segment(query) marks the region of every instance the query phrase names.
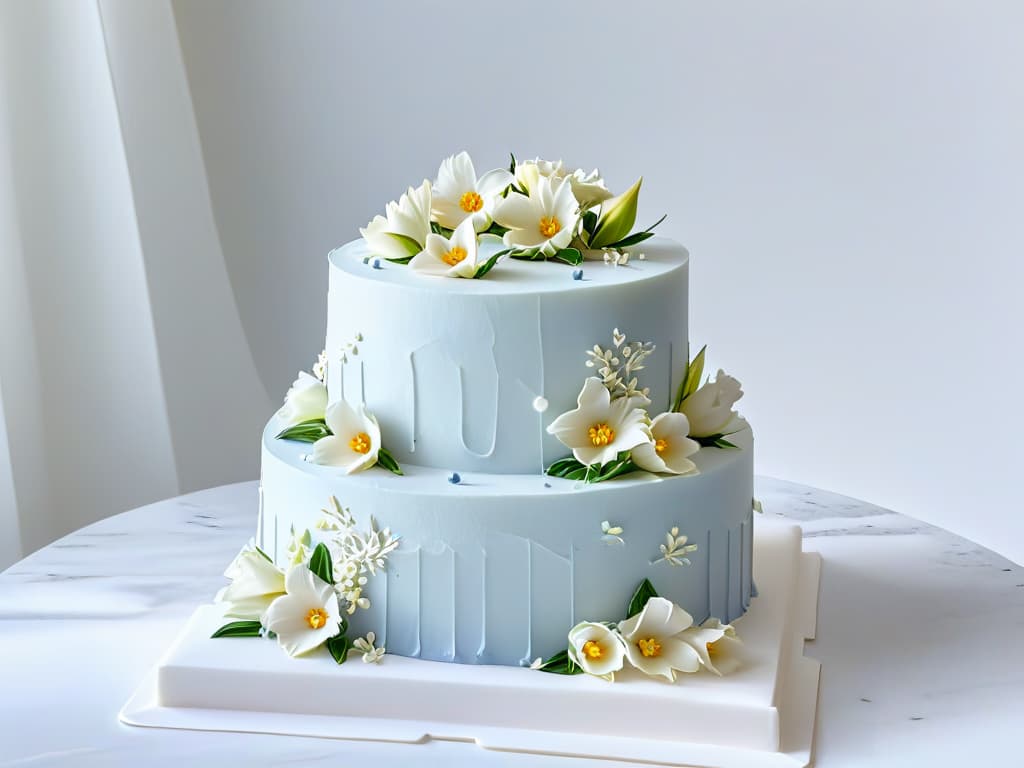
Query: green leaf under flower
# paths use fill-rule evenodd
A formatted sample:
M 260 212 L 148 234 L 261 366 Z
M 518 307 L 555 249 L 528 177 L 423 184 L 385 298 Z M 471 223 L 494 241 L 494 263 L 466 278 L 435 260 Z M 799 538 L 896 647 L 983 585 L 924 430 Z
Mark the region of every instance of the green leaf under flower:
M 326 641 L 326 647 L 337 664 L 343 664 L 347 659 L 349 651 L 352 647 L 352 642 L 342 632 Z
M 256 620 L 244 620 L 231 622 L 222 626 L 211 635 L 211 638 L 234 637 L 259 637 L 262 631 L 262 625 L 260 621 Z
M 422 251 L 422 245 L 412 238 L 408 236 L 392 232 L 385 232 L 384 235 L 391 238 L 407 252 L 407 257 L 388 259 L 386 260 L 396 263 L 405 264 Z
M 583 674 L 583 669 L 571 659 L 566 649 L 555 654 L 541 664 L 537 669 L 540 671 L 556 674 L 567 675 Z
M 454 230 L 444 227 L 437 222 L 431 222 L 430 226 L 432 233 L 436 234 L 441 235 L 447 238 L 450 238 Z
M 318 577 L 323 581 L 329 584 L 334 584 L 333 575 L 333 565 L 330 551 L 324 543 L 318 543 L 311 556 L 308 565 L 309 569 Z
M 473 276 L 474 279 L 478 279 L 483 277 L 490 272 L 502 257 L 511 253 L 512 249 L 505 249 L 495 253 L 482 264 L 478 266 L 476 271 Z
M 401 477 L 404 473 L 394 456 L 386 448 L 382 447 L 379 450 L 377 464 L 383 468 Z
M 565 248 L 555 253 L 553 258 L 574 266 L 578 265 L 584 261 L 583 254 L 577 248 Z
M 695 435 L 690 437 L 704 447 L 713 447 L 725 449 L 738 449 L 739 447 L 730 441 L 726 439 L 727 434 L 719 433 L 714 435 L 697 437 Z
M 286 428 L 279 433 L 276 437 L 278 439 L 285 439 L 309 443 L 313 443 L 322 438 L 331 435 L 332 433 L 326 424 L 323 418 L 304 421 Z
M 629 235 L 636 221 L 638 196 L 642 181 L 642 177 L 624 193 L 602 204 L 602 211 L 589 244 L 591 248 L 597 248 L 608 247 L 613 243 L 620 241 Z
M 601 466 L 596 464 L 588 466 L 571 457 L 559 460 L 555 462 L 547 468 L 546 474 L 566 479 L 591 483 L 602 482 L 638 470 L 637 465 L 631 460 L 629 450 L 620 453 L 616 459 Z
M 626 619 L 631 618 L 641 612 L 649 599 L 658 596 L 656 591 L 650 581 L 645 578 L 638 586 L 631 598 L 628 605 Z
M 583 211 L 582 218 L 582 226 L 583 230 L 587 235 L 592 237 L 597 226 L 598 220 L 597 213 L 592 210 Z

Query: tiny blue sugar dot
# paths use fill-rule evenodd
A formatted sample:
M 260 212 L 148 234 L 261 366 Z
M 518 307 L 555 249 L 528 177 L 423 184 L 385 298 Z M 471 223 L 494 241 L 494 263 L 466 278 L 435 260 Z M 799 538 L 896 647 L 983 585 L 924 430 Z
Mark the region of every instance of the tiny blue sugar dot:
M 461 483 L 461 477 L 458 472 L 454 472 L 448 477 L 448 482 L 454 485 L 457 485 Z
M 583 269 L 578 269 L 573 271 L 572 276 L 573 280 L 580 281 L 583 277 Z
M 382 269 L 380 259 L 375 259 L 372 265 L 374 269 Z
M 369 264 L 371 257 L 369 256 L 367 256 L 363 258 L 362 263 L 365 264 Z

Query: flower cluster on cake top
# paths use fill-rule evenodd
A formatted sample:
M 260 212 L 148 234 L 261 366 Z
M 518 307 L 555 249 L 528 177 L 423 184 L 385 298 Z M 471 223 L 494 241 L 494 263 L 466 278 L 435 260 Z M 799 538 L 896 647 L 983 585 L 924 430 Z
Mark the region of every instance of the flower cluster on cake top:
M 587 251 L 614 252 L 615 263 L 626 263 L 620 250 L 646 241 L 665 217 L 643 231 L 634 231 L 641 178 L 622 194 L 613 195 L 597 169 L 589 172 L 565 166 L 561 161 L 536 160 L 517 162 L 513 155 L 509 168 L 491 170 L 478 177 L 471 157 L 463 151 L 442 161 L 435 181 L 424 180 L 419 187 L 411 187 L 396 201 L 392 201 L 360 231 L 371 253 L 425 275 L 474 279 L 484 277 L 505 258 L 532 260 L 554 259 L 574 265 L 581 263 Z M 505 246 L 483 260 L 480 245 L 488 238 Z

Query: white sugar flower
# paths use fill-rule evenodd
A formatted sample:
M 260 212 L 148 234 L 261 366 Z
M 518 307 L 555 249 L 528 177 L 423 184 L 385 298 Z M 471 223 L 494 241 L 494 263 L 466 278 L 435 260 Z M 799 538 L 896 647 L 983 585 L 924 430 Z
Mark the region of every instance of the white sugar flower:
M 425 179 L 419 188 L 411 188 L 396 201 L 389 202 L 386 207 L 386 217 L 378 215 L 364 228 L 360 228 L 360 233 L 366 241 L 370 251 L 387 259 L 404 261 L 422 251 L 430 232 L 431 194 L 431 183 Z
M 588 174 L 581 169 L 572 169 L 565 166 L 562 161 L 549 161 L 538 158 L 531 161 L 524 161 L 516 165 L 515 178 L 517 186 L 528 193 L 537 183 L 540 178 L 561 179 L 569 179 L 574 196 L 582 207 L 587 208 L 609 199 L 612 195 L 605 185 L 602 177 L 596 168 Z
M 690 565 L 690 561 L 685 555 L 698 550 L 698 544 L 688 544 L 688 536 L 679 534 L 679 528 L 674 526 L 666 535 L 664 544 L 658 545 L 662 556 L 651 563 L 666 562 L 673 566 Z
M 318 378 L 303 371 L 299 373 L 286 395 L 284 404 L 277 414 L 278 418 L 288 427 L 305 421 L 324 418 L 328 397 L 326 386 Z
M 380 428 L 374 416 L 367 411 L 365 405 L 360 405 L 358 410 L 349 405 L 346 401 L 341 400 L 328 407 L 325 416 L 326 424 L 333 434 L 317 440 L 313 446 L 313 461 L 318 464 L 342 467 L 346 475 L 365 470 L 376 464 L 381 446 Z
M 472 218 L 475 231 L 480 232 L 487 229 L 491 225 L 493 208 L 501 193 L 513 180 L 512 173 L 503 169 L 496 169 L 488 172 L 478 179 L 471 159 L 467 152 L 463 151 L 442 161 L 433 189 L 432 206 L 432 216 L 442 227 L 455 230 L 466 218 Z
M 674 682 L 676 672 L 696 672 L 700 667 L 700 657 L 692 647 L 681 639 L 681 633 L 692 625 L 692 617 L 683 609 L 663 597 L 651 597 L 640 613 L 619 623 L 618 628 L 625 644 L 627 658 L 636 667 L 650 676 L 661 675 Z
M 722 624 L 717 618 L 710 618 L 700 627 L 690 627 L 679 636 L 696 651 L 704 668 L 719 676 L 729 674 L 742 666 L 743 645 L 737 636 L 734 628 L 728 624 Z
M 612 197 L 612 193 L 608 190 L 597 168 L 587 174 L 581 169 L 575 169 L 569 177 L 574 196 L 583 207 L 589 207 L 602 202 Z
M 685 415 L 681 413 L 668 412 L 659 415 L 651 421 L 650 430 L 653 438 L 651 442 L 636 446 L 631 453 L 631 458 L 640 468 L 656 473 L 685 474 L 695 472 L 697 467 L 689 457 L 700 449 L 700 445 L 695 441 L 687 437 L 689 430 L 689 424 Z
M 588 377 L 578 398 L 578 408 L 561 415 L 547 427 L 547 431 L 572 450 L 576 459 L 585 465 L 602 464 L 615 460 L 619 452 L 626 451 L 651 440 L 646 423 L 646 413 L 641 409 L 635 407 L 630 398 L 624 397 L 612 400 L 611 395 L 599 378 Z
M 362 659 L 364 663 L 378 663 L 386 652 L 383 646 L 378 648 L 374 647 L 375 635 L 372 631 L 367 633 L 366 638 L 356 638 L 353 642 L 353 648 L 362 654 Z
M 509 229 L 503 237 L 506 247 L 541 251 L 547 257 L 569 246 L 576 232 L 579 216 L 579 204 L 573 195 L 571 185 L 567 180 L 541 176 L 530 190 L 528 196 L 512 193 L 497 203 L 494 212 L 494 219 L 500 225 Z
M 686 398 L 678 409 L 688 417 L 690 428 L 690 435 L 696 437 L 706 437 L 733 432 L 740 428 L 743 423 L 739 416 L 732 410 L 733 405 L 743 396 L 740 382 L 720 369 L 714 380 L 710 380 Z
M 226 570 L 224 575 L 231 580 L 231 584 L 218 592 L 215 601 L 229 603 L 225 616 L 253 620 L 259 619 L 265 612 L 271 603 L 285 592 L 285 574 L 250 540 L 242 549 Z
M 622 640 L 615 632 L 604 624 L 589 622 L 581 622 L 571 629 L 568 636 L 569 643 L 568 654 L 572 661 L 589 674 L 612 680 L 615 673 L 623 668 L 624 652 Z
M 427 236 L 425 249 L 410 261 L 409 266 L 414 270 L 429 275 L 468 278 L 473 278 L 477 268 L 478 246 L 473 220 L 467 219 L 456 227 L 450 239 L 433 232 Z
M 341 618 L 337 596 L 333 586 L 319 578 L 306 565 L 297 565 L 290 569 L 285 578 L 286 594 L 273 601 L 267 610 L 263 622 L 266 629 L 276 634 L 279 643 L 290 656 L 297 656 L 313 650 L 338 634 Z

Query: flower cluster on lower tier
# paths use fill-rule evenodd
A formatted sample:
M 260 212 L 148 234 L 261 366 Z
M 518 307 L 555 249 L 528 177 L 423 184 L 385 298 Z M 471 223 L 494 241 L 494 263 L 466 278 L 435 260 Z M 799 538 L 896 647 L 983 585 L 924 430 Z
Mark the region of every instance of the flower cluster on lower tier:
M 513 156 L 509 169 L 494 169 L 478 177 L 471 157 L 463 151 L 442 161 L 436 179 L 408 189 L 400 198 L 387 204 L 384 215 L 378 215 L 360 231 L 371 253 L 429 276 L 480 278 L 488 274 L 503 257 L 531 260 L 557 259 L 572 264 L 580 264 L 586 251 L 603 249 L 617 251 L 647 240 L 659 222 L 643 231 L 634 232 L 641 179 L 623 194 L 614 197 L 596 168 L 589 173 L 565 166 L 562 162 L 538 159 L 518 163 Z M 479 249 L 482 237 L 501 242 L 505 247 L 481 263 Z
M 618 622 L 580 622 L 569 631 L 567 649 L 546 660 L 537 659 L 531 667 L 542 671 L 560 674 L 590 674 L 610 681 L 627 665 L 653 677 L 662 677 L 674 683 L 678 673 L 692 673 L 705 670 L 717 675 L 729 674 L 742 664 L 743 646 L 732 626 L 711 617 L 700 626 L 695 626 L 691 615 L 668 599 L 658 596 L 650 582 L 646 580 L 636 589 L 627 611 L 627 618 Z
M 697 467 L 691 457 L 704 446 L 735 448 L 727 437 L 743 428 L 746 424 L 732 408 L 743 394 L 738 381 L 719 370 L 715 378 L 701 385 L 706 348 L 701 350 L 689 364 L 671 409 L 652 418 L 646 409 L 651 405 L 648 389 L 639 385 L 638 373 L 644 369 L 644 361 L 656 350 L 653 344 L 629 341 L 616 327 L 612 335 L 612 347 L 606 349 L 597 344 L 587 352 L 586 366 L 597 369 L 598 376 L 587 377 L 577 400 L 577 408 L 560 415 L 546 429 L 572 451 L 572 457 L 555 462 L 546 471 L 551 475 L 587 482 L 599 482 L 638 470 L 664 474 L 683 475 L 696 473 Z
M 386 528 L 380 530 L 371 518 L 369 530 L 359 531 L 350 512 L 332 498 L 330 508 L 323 510 L 323 517 L 318 527 L 326 540 L 313 545 L 310 531 L 292 532 L 292 541 L 289 547 L 290 563 L 287 570 L 280 568 L 252 542 L 246 545 L 224 573 L 232 582 L 217 594 L 216 601 L 226 604 L 225 616 L 236 620 L 220 628 L 213 637 L 232 637 L 273 636 L 289 656 L 300 656 L 325 645 L 338 664 L 345 662 L 350 650 L 360 653 L 365 662 L 378 662 L 386 650 L 374 646 L 375 636 L 371 631 L 364 638 L 348 639 L 346 616 L 370 607 L 370 602 L 362 593 L 368 579 L 384 569 L 388 555 L 398 547 L 400 541 Z

